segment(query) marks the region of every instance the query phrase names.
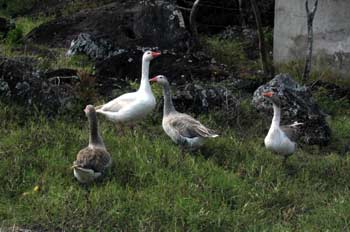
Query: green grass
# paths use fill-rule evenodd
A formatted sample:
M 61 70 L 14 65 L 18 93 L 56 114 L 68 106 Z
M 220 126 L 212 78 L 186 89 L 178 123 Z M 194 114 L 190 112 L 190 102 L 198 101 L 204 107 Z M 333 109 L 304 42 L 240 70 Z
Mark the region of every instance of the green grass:
M 0 0 L 0 13 L 3 15 L 10 16 L 14 16 L 19 15 L 25 13 L 34 7 L 37 0 Z
M 251 71 L 259 68 L 259 60 L 249 60 L 246 53 L 243 48 L 247 47 L 246 41 L 241 41 L 238 39 L 231 39 L 233 40 L 225 39 L 221 39 L 215 36 L 209 37 L 203 36 L 201 39 L 203 45 L 210 55 L 216 59 L 220 63 L 227 65 L 229 69 L 233 71 L 237 71 L 241 74 L 240 76 L 244 77 L 251 78 Z
M 322 60 L 318 60 L 316 65 L 313 65 L 311 70 L 310 77 L 306 84 L 312 83 L 318 80 L 338 85 L 344 87 L 350 87 L 350 76 L 348 75 L 341 74 L 330 67 L 328 63 L 324 63 Z M 276 69 L 276 73 L 288 73 L 294 78 L 300 82 L 304 80 L 302 78 L 305 62 L 304 60 L 294 60 L 283 64 L 277 65 Z
M 148 120 L 137 128 L 134 136 L 130 131 L 124 136 L 117 136 L 117 129 L 110 123 L 100 116 L 101 132 L 113 158 L 114 164 L 103 180 L 88 187 L 81 186 L 74 178 L 69 168 L 75 158 L 76 153 L 87 144 L 88 135 L 87 123 L 83 114 L 74 116 L 61 116 L 54 119 L 47 119 L 39 113 L 28 115 L 28 111 L 20 107 L 10 106 L 1 103 L 0 122 L 0 227 L 6 227 L 16 225 L 23 228 L 53 231 L 212 231 L 330 231 L 349 230 L 350 217 L 348 213 L 350 209 L 349 185 L 350 171 L 350 156 L 339 156 L 336 148 L 331 152 L 318 149 L 300 149 L 288 162 L 288 167 L 281 165 L 281 159 L 264 148 L 262 139 L 268 125 L 257 117 L 254 125 L 243 121 L 244 129 L 253 133 L 242 133 L 242 129 L 233 126 L 228 128 L 220 122 L 215 122 L 204 116 L 200 117 L 204 122 L 214 128 L 221 128 L 221 137 L 208 141 L 202 151 L 186 155 L 183 161 L 178 147 L 171 142 L 161 129 L 160 122 Z M 349 134 L 350 128 L 350 115 L 335 116 L 330 122 L 337 137 Z M 39 186 L 40 191 L 34 191 L 35 186 Z

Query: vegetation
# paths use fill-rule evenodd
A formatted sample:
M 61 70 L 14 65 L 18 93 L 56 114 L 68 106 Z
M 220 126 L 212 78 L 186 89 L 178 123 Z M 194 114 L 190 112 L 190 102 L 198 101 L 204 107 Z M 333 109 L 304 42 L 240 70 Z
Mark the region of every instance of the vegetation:
M 323 59 L 320 58 L 313 66 L 311 71 L 310 76 L 306 84 L 311 84 L 317 81 L 322 81 L 334 84 L 343 87 L 350 87 L 350 75 L 345 77 L 339 73 L 334 69 L 329 68 L 325 68 L 327 62 L 331 62 L 323 58 Z M 305 64 L 305 60 L 294 60 L 287 63 L 279 65 L 276 70 L 280 73 L 288 73 L 300 82 L 303 82 L 302 74 Z
M 69 168 L 75 158 L 76 152 L 87 144 L 88 134 L 87 124 L 83 114 L 74 116 L 46 119 L 40 112 L 30 116 L 23 108 L 1 104 L 0 121 L 0 152 L 1 156 L 0 169 L 0 215 L 3 227 L 15 225 L 26 228 L 50 230 L 82 231 L 101 230 L 161 230 L 165 231 L 184 230 L 218 231 L 229 230 L 289 231 L 305 229 L 310 231 L 346 229 L 349 221 L 350 198 L 346 196 L 350 186 L 347 181 L 350 176 L 350 156 L 340 156 L 342 143 L 331 152 L 325 151 L 315 148 L 301 149 L 289 161 L 287 167 L 282 166 L 280 158 L 263 148 L 262 139 L 269 123 L 261 119 L 249 125 L 249 118 L 243 118 L 242 124 L 249 133 L 245 133 L 237 127 L 221 129 L 221 135 L 218 139 L 212 140 L 199 152 L 188 154 L 182 159 L 178 147 L 169 140 L 161 129 L 159 121 L 148 121 L 138 127 L 135 133 L 129 132 L 124 136 L 118 136 L 118 130 L 110 123 L 101 118 L 101 131 L 114 161 L 113 167 L 102 181 L 87 187 L 78 184 Z M 331 121 L 336 138 L 346 136 L 350 128 L 350 113 L 335 116 Z M 207 117 L 202 117 L 205 123 L 215 128 L 225 127 L 221 122 L 214 122 Z M 245 105 L 241 112 L 249 110 Z
M 39 0 L 0 0 L 0 12 L 3 14 L 10 16 L 15 16 L 23 14 L 32 9 L 38 1 Z
M 251 60 L 247 59 L 247 55 L 245 49 L 248 45 L 243 41 L 236 39 L 222 39 L 216 36 L 211 37 L 202 37 L 202 43 L 207 51 L 208 51 L 210 55 L 216 58 L 218 62 L 226 64 L 232 71 L 239 71 L 244 77 L 244 73 L 255 69 L 255 70 L 259 68 L 259 60 Z
M 89 143 L 87 123 L 82 111 L 84 105 L 78 104 L 76 111 L 81 114 L 60 115 L 49 119 L 35 107 L 28 109 L 20 106 L 0 103 L 0 229 L 15 226 L 34 230 L 61 231 L 334 231 L 349 230 L 350 191 L 350 154 L 347 149 L 350 139 L 350 99 L 330 99 L 328 89 L 320 88 L 313 94 L 320 106 L 330 115 L 329 120 L 333 133 L 332 143 L 329 147 L 303 146 L 283 167 L 281 158 L 266 150 L 263 144 L 263 138 L 267 131 L 270 122 L 256 112 L 250 104 L 250 96 L 241 101 L 234 120 L 225 116 L 225 112 L 212 112 L 208 115 L 199 116 L 204 123 L 220 132 L 220 137 L 211 140 L 199 151 L 187 154 L 182 159 L 179 148 L 162 132 L 160 120 L 161 114 L 156 112 L 133 131 L 129 131 L 124 135 L 118 135 L 118 128 L 100 116 L 100 131 L 113 158 L 113 165 L 103 180 L 88 186 L 80 185 L 74 178 L 70 167 L 78 151 Z M 98 102 L 99 96 L 94 95 L 93 63 L 85 56 L 66 57 L 64 50 L 51 50 L 58 60 L 39 55 L 41 68 L 48 69 L 67 67 L 79 69 L 80 84 L 77 90 L 82 102 Z M 250 72 L 259 68 L 257 61 L 247 60 L 244 48 L 245 44 L 240 41 L 221 40 L 216 37 L 204 37 L 205 46 L 218 62 L 224 63 L 232 70 L 238 71 L 241 77 L 251 77 Z M 24 26 L 18 23 L 21 33 L 13 31 L 6 46 L 10 51 L 5 55 L 19 55 L 12 51 L 13 46 L 18 45 L 17 34 L 19 38 L 25 36 L 36 24 L 23 19 Z M 301 77 L 297 62 L 279 68 L 290 73 L 295 77 Z M 157 98 L 161 95 L 160 87 L 154 86 Z M 313 75 L 330 79 L 332 75 Z M 131 83 L 132 88 L 137 88 L 139 83 Z

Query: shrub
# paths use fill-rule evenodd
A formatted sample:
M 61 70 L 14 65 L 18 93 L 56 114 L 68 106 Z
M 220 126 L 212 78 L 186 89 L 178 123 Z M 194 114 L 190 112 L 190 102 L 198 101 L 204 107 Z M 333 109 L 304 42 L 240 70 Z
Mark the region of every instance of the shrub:
M 23 30 L 19 27 L 17 27 L 13 29 L 7 34 L 6 41 L 5 39 L 6 44 L 10 45 L 14 45 L 19 43 L 23 37 Z
M 0 0 L 0 4 L 1 10 L 4 14 L 8 15 L 13 16 L 21 15 L 27 12 L 32 9 L 35 5 L 35 4 L 39 2 L 39 0 Z

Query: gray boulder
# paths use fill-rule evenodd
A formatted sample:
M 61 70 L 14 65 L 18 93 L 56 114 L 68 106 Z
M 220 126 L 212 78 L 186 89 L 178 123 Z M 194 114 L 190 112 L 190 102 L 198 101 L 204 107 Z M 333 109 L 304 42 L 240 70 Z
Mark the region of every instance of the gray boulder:
M 195 83 L 191 83 L 174 88 L 173 100 L 176 105 L 177 109 L 181 111 L 190 111 L 199 114 L 204 112 L 223 111 L 229 112 L 232 114 L 236 114 L 236 111 L 239 104 L 239 100 L 234 95 L 232 91 L 221 85 L 215 85 L 208 83 L 199 82 Z
M 97 59 L 103 59 L 108 58 L 112 56 L 118 55 L 127 51 L 128 50 L 122 49 L 114 49 L 111 43 L 103 39 L 97 39 L 90 35 L 91 34 L 84 33 L 80 33 L 77 38 L 72 41 L 69 49 L 67 53 L 68 56 L 70 56 L 81 53 L 85 54 L 92 59 L 96 60 Z
M 98 45 L 104 47 L 108 47 L 112 46 L 116 49 L 135 49 L 139 47 L 145 47 L 162 49 L 172 49 L 182 51 L 186 51 L 190 37 L 185 27 L 184 21 L 181 13 L 172 1 L 131 1 L 116 1 L 98 8 L 80 11 L 68 16 L 60 17 L 41 25 L 29 33 L 24 41 L 39 44 L 43 44 L 52 47 L 63 47 L 68 48 L 71 44 L 71 40 L 77 40 L 81 33 L 89 34 L 94 41 L 98 41 Z M 85 41 L 81 46 L 86 46 Z
M 34 105 L 40 109 L 50 114 L 70 110 L 71 108 L 78 98 L 76 93 L 74 84 L 68 83 L 61 77 L 52 76 L 48 79 L 46 74 L 40 71 L 36 67 L 36 60 L 29 58 L 6 58 L 0 57 L 0 96 L 4 101 L 15 102 L 22 105 L 30 107 Z M 79 82 L 77 76 L 75 82 Z
M 310 91 L 304 86 L 299 85 L 289 74 L 281 74 L 274 76 L 276 77 L 266 84 L 259 87 L 254 93 L 252 103 L 257 110 L 266 113 L 270 118 L 273 113 L 272 104 L 262 96 L 263 92 L 271 90 L 277 91 L 280 96 L 282 103 L 282 116 L 281 114 L 282 124 L 290 124 L 296 121 L 304 123 L 300 130 L 301 140 L 307 144 L 313 145 L 314 144 L 325 145 L 329 143 L 331 135 L 331 131 L 325 119 L 325 115 L 319 108 L 313 99 Z

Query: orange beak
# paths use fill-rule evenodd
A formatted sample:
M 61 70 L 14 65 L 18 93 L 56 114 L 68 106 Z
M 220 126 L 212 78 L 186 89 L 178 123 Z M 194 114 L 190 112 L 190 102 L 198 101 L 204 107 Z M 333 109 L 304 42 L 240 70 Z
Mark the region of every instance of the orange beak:
M 157 82 L 157 76 L 154 77 L 149 80 L 151 82 Z
M 159 52 L 152 52 L 152 57 L 155 58 L 161 55 L 161 53 Z
M 266 92 L 262 93 L 263 96 L 268 97 L 272 97 L 274 93 L 271 91 L 270 92 Z

